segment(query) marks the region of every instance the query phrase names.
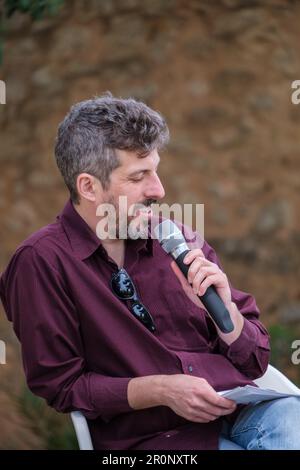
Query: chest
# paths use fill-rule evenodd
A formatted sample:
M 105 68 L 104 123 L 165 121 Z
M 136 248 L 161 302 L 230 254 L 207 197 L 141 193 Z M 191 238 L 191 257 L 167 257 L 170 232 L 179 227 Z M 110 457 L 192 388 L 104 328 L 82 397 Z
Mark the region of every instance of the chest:
M 210 335 L 208 329 L 206 312 L 194 304 L 187 296 L 171 267 L 172 258 L 168 255 L 158 246 L 154 251 L 153 256 L 143 253 L 130 257 L 126 251 L 107 253 L 119 267 L 124 266 L 133 281 L 139 299 L 151 314 L 157 329 L 155 335 L 164 345 L 174 350 L 194 350 L 202 347 L 207 348 L 207 343 Z M 105 337 L 109 337 L 120 330 L 118 321 L 122 322 L 125 315 L 129 320 L 126 331 L 122 330 L 129 341 L 133 338 L 136 328 L 140 330 L 141 327 L 132 316 L 125 302 L 117 299 L 113 296 L 110 286 L 111 277 L 118 267 L 109 261 L 100 257 L 89 264 L 84 276 L 80 269 L 81 284 L 84 280 L 85 289 L 76 290 L 76 298 L 80 303 L 80 309 L 83 313 L 82 318 L 93 330 L 97 331 L 99 327 L 106 328 Z M 144 331 L 139 331 L 139 337 Z

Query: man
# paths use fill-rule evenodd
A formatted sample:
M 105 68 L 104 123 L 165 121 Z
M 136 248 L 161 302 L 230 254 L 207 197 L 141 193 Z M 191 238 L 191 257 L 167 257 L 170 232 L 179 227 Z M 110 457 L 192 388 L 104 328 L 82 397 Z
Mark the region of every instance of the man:
M 269 341 L 267 332 L 258 319 L 259 313 L 253 297 L 232 287 L 220 266 L 216 254 L 206 241 L 199 247 L 192 250 L 185 260 L 189 266 L 189 280 L 185 280 L 155 239 L 131 238 L 124 239 L 119 234 L 124 231 L 124 219 L 118 197 L 126 195 L 129 207 L 141 205 L 147 207 L 164 197 L 164 190 L 158 175 L 159 151 L 168 139 L 168 129 L 163 118 L 144 104 L 131 99 L 124 100 L 108 95 L 76 104 L 59 127 L 55 151 L 57 163 L 70 193 L 70 199 L 56 221 L 33 234 L 19 246 L 2 276 L 0 284 L 1 298 L 8 316 L 21 343 L 24 368 L 29 388 L 61 413 L 79 409 L 87 417 L 95 449 L 208 449 L 227 448 L 230 439 L 245 448 L 300 448 L 299 439 L 292 431 L 300 413 L 299 401 L 289 398 L 239 410 L 233 401 L 220 397 L 216 391 L 250 383 L 265 372 L 269 358 Z M 214 285 L 230 313 L 235 329 L 227 335 L 219 331 L 203 307 L 195 293 L 202 295 L 209 285 Z M 99 224 L 105 217 L 96 215 L 104 203 L 117 208 L 118 217 L 108 217 L 109 233 L 116 228 L 116 237 L 99 237 Z M 145 216 L 143 212 L 124 217 L 127 224 Z

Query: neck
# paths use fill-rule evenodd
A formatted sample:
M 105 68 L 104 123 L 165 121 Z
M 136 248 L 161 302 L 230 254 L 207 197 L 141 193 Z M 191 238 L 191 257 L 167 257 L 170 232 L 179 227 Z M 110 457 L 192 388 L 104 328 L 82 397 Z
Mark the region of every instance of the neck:
M 97 221 L 94 212 L 93 214 L 94 209 L 87 210 L 89 209 L 85 208 L 84 208 L 82 204 L 73 204 L 73 206 L 76 211 L 92 230 L 95 234 L 96 232 Z
M 116 239 L 114 240 L 102 240 L 102 244 L 108 255 L 118 266 L 118 268 L 120 268 L 124 266 L 125 254 L 125 244 L 123 239 Z
M 125 239 L 105 239 L 100 241 L 101 242 L 107 253 L 109 257 L 110 257 L 117 263 L 119 267 L 122 267 L 124 263 L 125 249 Z M 92 214 L 93 210 L 89 212 L 89 211 L 84 209 L 82 205 L 75 205 L 74 203 L 74 207 L 77 212 L 92 230 L 96 234 L 96 230 L 97 222 L 93 213 Z

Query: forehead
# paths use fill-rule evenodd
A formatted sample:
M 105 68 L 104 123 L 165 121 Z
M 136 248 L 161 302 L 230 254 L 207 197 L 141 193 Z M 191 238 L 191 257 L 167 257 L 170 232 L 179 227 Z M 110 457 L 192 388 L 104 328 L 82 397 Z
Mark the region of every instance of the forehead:
M 118 168 L 126 171 L 131 172 L 140 169 L 149 169 L 155 167 L 159 164 L 160 158 L 157 149 L 155 149 L 148 154 L 148 155 L 144 157 L 140 157 L 137 152 L 122 150 L 116 150 L 116 153 L 119 159 L 121 164 Z

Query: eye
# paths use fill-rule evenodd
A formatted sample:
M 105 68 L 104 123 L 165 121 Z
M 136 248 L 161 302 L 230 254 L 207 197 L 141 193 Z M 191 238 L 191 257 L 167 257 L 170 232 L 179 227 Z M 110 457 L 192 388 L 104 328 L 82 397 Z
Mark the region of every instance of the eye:
M 141 175 L 130 179 L 132 182 L 139 182 L 143 180 L 144 174 Z

